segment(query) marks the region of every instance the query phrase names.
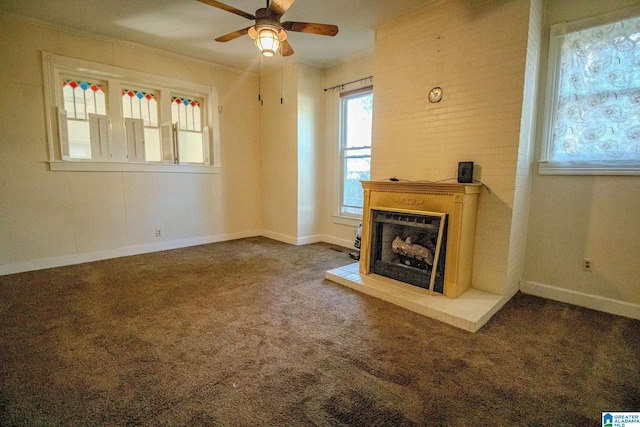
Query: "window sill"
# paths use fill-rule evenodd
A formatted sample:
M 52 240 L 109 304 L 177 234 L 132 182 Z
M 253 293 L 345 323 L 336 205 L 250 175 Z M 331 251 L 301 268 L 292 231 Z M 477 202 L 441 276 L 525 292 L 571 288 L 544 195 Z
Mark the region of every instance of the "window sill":
M 540 161 L 538 165 L 538 174 L 541 175 L 640 175 L 640 165 L 636 164 L 618 164 L 614 165 L 608 164 L 591 164 L 569 163 L 564 163 Z
M 221 166 L 188 165 L 141 163 L 91 162 L 79 161 L 49 161 L 49 167 L 50 171 L 78 172 L 150 172 L 175 173 L 219 174 L 221 171 Z

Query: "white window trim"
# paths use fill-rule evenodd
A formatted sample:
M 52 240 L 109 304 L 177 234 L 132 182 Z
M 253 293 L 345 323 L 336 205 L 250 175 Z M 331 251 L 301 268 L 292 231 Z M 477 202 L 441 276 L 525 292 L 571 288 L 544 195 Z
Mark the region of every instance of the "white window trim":
M 344 185 L 344 152 L 342 148 L 342 143 L 344 136 L 345 129 L 343 128 L 344 116 L 345 112 L 342 105 L 342 97 L 340 92 L 336 92 L 337 96 L 338 112 L 336 155 L 337 160 L 334 174 L 335 178 L 334 199 L 334 207 L 333 222 L 339 224 L 353 226 L 359 226 L 363 218 L 363 214 L 351 214 L 342 212 Z M 344 91 L 348 94 L 356 94 L 364 92 L 373 92 L 373 86 L 368 86 L 359 89 Z
M 538 175 L 640 175 L 640 164 L 619 162 L 586 163 L 576 162 L 572 163 L 551 161 L 551 152 L 553 133 L 553 119 L 556 113 L 556 100 L 559 82 L 560 58 L 562 37 L 566 34 L 581 30 L 622 20 L 640 15 L 637 7 L 631 7 L 609 13 L 570 22 L 563 22 L 551 26 L 550 37 L 547 79 L 545 97 L 544 118 L 540 159 L 538 163 Z
M 221 172 L 221 163 L 219 103 L 217 88 L 210 86 L 173 79 L 144 72 L 58 55 L 43 50 L 42 55 L 45 101 L 45 116 L 49 155 L 49 170 L 54 171 L 85 171 L 200 173 L 216 174 Z M 139 84 L 151 87 L 160 87 L 163 93 L 161 100 L 168 96 L 172 92 L 180 92 L 203 98 L 205 106 L 205 122 L 203 128 L 208 127 L 209 153 L 209 163 L 203 165 L 150 162 L 126 162 L 127 144 L 123 129 L 124 123 L 112 123 L 110 118 L 111 136 L 116 140 L 111 142 L 113 149 L 111 161 L 97 161 L 77 159 L 63 160 L 60 151 L 60 146 L 57 134 L 57 107 L 64 107 L 59 84 L 62 74 L 79 74 L 84 75 L 92 75 L 99 79 L 108 81 L 108 102 L 115 105 L 120 103 L 120 97 L 114 95 L 116 90 L 118 96 L 122 84 Z M 115 133 L 113 127 L 119 128 Z
M 131 162 L 101 162 L 79 161 L 73 161 L 51 160 L 49 164 L 50 171 L 65 172 L 88 172 L 92 171 L 101 172 L 152 172 L 185 173 L 216 174 L 221 172 L 221 168 L 212 166 L 201 165 L 177 164 L 164 164 L 156 162 L 141 163 Z

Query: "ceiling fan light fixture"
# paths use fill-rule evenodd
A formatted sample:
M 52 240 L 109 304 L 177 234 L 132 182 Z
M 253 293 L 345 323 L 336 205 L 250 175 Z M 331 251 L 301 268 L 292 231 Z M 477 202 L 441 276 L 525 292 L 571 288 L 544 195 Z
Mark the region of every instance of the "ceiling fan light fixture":
M 257 9 L 254 15 L 235 8 L 217 0 L 197 0 L 200 2 L 232 13 L 247 19 L 255 21 L 255 25 L 238 30 L 216 38 L 216 42 L 227 42 L 248 34 L 254 41 L 256 47 L 263 56 L 273 56 L 279 51 L 283 57 L 294 55 L 294 51 L 287 41 L 287 31 L 297 32 L 327 36 L 335 36 L 339 30 L 336 25 L 293 21 L 279 22 L 295 0 L 268 0 L 265 8 Z
M 256 25 L 248 30 L 249 36 L 253 38 L 257 49 L 266 57 L 272 57 L 279 51 L 281 44 L 287 37 L 286 31 L 284 29 L 268 25 Z

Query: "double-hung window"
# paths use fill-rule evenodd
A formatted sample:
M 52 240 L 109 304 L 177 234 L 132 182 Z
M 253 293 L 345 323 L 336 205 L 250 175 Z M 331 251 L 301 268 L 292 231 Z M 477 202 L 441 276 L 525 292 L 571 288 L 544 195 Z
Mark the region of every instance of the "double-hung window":
M 364 198 L 363 191 L 360 181 L 370 179 L 371 148 L 373 108 L 373 92 L 371 87 L 364 89 L 342 93 L 340 99 L 340 134 L 339 138 L 341 170 L 340 175 L 340 192 L 339 215 L 358 217 L 362 215 Z
M 220 151 L 219 112 L 217 92 L 213 87 L 118 67 L 43 52 L 43 72 L 45 84 L 45 105 L 47 109 L 47 129 L 51 170 L 70 171 L 144 171 L 202 173 L 219 173 Z
M 105 160 L 109 155 L 106 108 L 106 83 L 99 80 L 88 80 L 66 75 L 61 80 L 61 87 L 64 103 L 64 108 L 59 109 L 61 125 L 65 127 L 66 133 L 61 150 L 65 158 L 74 159 L 84 159 Z
M 173 96 L 171 103 L 172 121 L 174 124 L 174 136 L 178 144 L 178 158 L 180 162 L 187 163 L 203 163 L 205 158 L 206 153 L 203 149 L 203 135 L 208 134 L 208 128 L 202 126 L 202 99 L 180 96 Z
M 541 174 L 640 174 L 640 17 L 635 9 L 635 16 L 623 11 L 616 14 L 574 22 L 554 25 L 551 30 L 548 83 L 546 99 L 543 145 L 539 170 Z
M 127 87 L 123 87 L 121 91 L 122 111 L 124 119 L 129 161 L 141 161 L 160 162 L 162 158 L 161 136 L 158 115 L 157 90 L 145 90 L 138 88 L 134 89 Z

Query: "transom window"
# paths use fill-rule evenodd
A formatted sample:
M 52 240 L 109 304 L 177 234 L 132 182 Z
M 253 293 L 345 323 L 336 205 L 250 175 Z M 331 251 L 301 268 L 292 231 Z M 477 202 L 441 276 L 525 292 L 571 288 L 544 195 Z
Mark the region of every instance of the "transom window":
M 65 108 L 69 118 L 77 120 L 86 120 L 89 114 L 106 114 L 105 91 L 105 82 L 90 82 L 72 78 L 63 78 L 62 84 Z
M 640 173 L 640 17 L 632 17 L 604 23 L 608 18 L 602 17 L 597 23 L 592 20 L 553 26 L 550 50 L 550 68 L 545 121 L 545 136 L 541 167 L 541 172 L 574 173 Z
M 155 93 L 151 91 L 135 90 L 134 89 L 122 88 L 122 97 L 123 113 L 124 117 L 131 118 L 142 119 L 145 126 L 156 127 L 158 126 L 158 117 L 157 102 Z

